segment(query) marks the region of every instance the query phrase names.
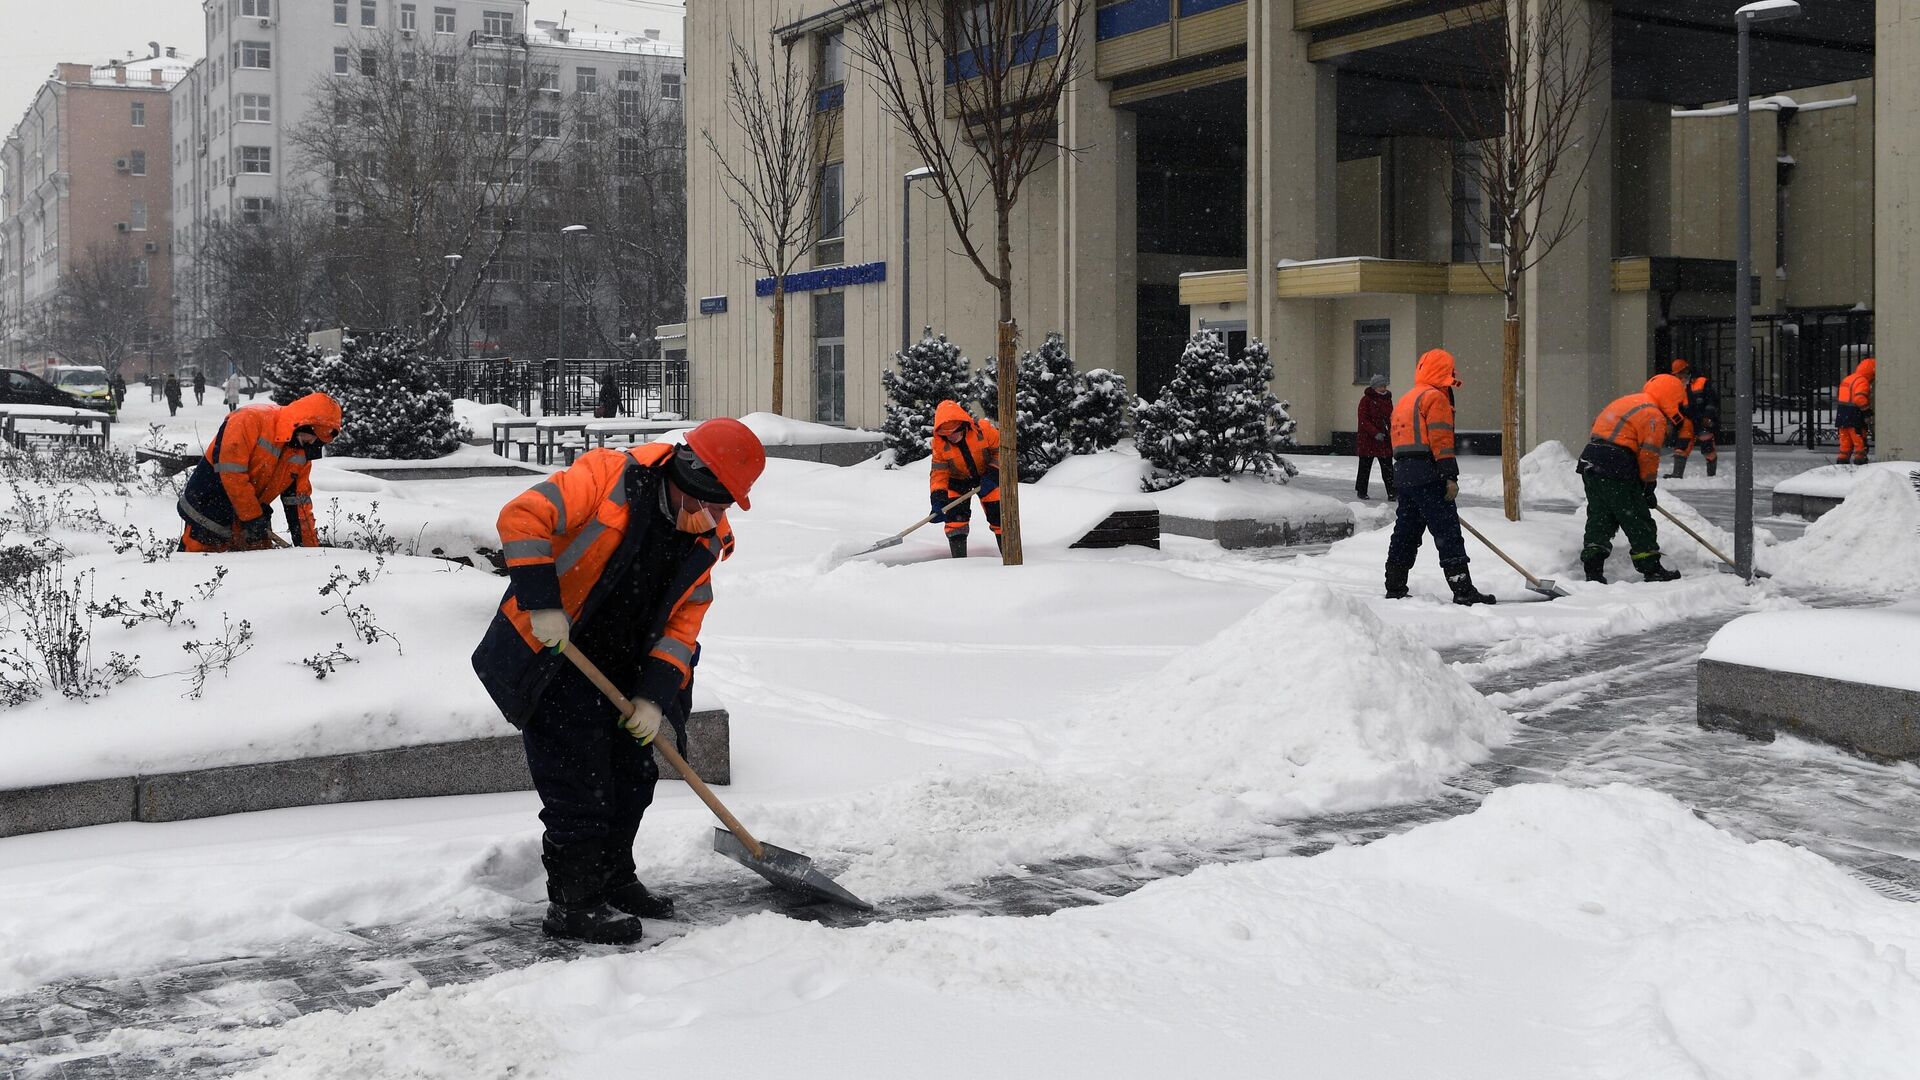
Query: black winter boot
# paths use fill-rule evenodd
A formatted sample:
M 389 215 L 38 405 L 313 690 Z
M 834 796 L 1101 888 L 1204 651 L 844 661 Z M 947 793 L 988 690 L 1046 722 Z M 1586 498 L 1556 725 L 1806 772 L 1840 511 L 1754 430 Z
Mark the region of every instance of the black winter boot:
M 1473 584 L 1468 567 L 1463 565 L 1456 568 L 1450 568 L 1445 571 L 1446 580 L 1453 594 L 1455 604 L 1466 606 L 1479 604 L 1492 605 L 1496 603 L 1496 598 L 1491 595 L 1479 592 Z
M 1583 557 L 1582 564 L 1585 575 L 1587 581 L 1602 584 L 1607 584 L 1608 580 L 1605 575 L 1605 567 L 1606 555 L 1595 557 Z
M 1004 539 L 1002 534 L 998 533 L 993 533 L 997 551 L 1004 555 Z
M 1388 564 L 1385 569 L 1385 599 L 1400 599 L 1409 596 L 1408 580 L 1410 567 Z
M 949 536 L 948 539 L 951 556 L 955 558 L 967 558 L 968 537 L 964 536 Z
M 612 889 L 607 898 L 607 902 L 618 911 L 640 918 L 669 919 L 673 917 L 675 909 L 673 900 L 663 895 L 651 893 L 644 884 L 637 880 Z
M 1672 470 L 1665 478 L 1672 479 L 1683 478 L 1689 458 L 1677 456 L 1673 459 Z
M 1644 556 L 1635 557 L 1633 561 L 1636 570 L 1640 572 L 1647 582 L 1661 582 L 1677 580 L 1682 576 L 1678 571 L 1666 567 L 1661 563 L 1659 553 L 1655 552 Z
M 551 902 L 542 924 L 542 930 L 549 937 L 584 941 L 597 944 L 627 945 L 639 941 L 643 936 L 643 923 L 639 917 L 617 908 L 604 899 L 580 905 L 571 905 Z
M 1714 477 L 1717 473 L 1717 458 L 1708 458 L 1706 461 L 1706 474 L 1709 478 Z

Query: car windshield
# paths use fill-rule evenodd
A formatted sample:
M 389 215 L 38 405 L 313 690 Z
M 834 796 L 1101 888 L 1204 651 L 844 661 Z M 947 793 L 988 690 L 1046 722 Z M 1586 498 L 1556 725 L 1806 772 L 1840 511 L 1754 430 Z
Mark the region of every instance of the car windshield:
M 54 384 L 64 389 L 75 390 L 89 390 L 106 389 L 107 379 L 103 372 L 91 370 L 66 370 L 55 373 Z

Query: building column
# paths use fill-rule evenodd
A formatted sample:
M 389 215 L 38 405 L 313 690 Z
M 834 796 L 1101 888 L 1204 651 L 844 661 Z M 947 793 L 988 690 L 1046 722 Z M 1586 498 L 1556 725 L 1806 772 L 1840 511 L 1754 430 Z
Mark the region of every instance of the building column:
M 1874 311 L 1878 374 L 1876 380 L 1876 460 L 1910 460 L 1920 456 L 1920 369 L 1920 308 L 1906 301 L 1905 293 L 1920 276 L 1920 96 L 1920 0 L 1878 0 L 1876 11 L 1874 150 Z M 1888 296 L 1889 304 L 1878 304 L 1879 295 Z
M 1134 232 L 1136 139 L 1133 114 L 1107 104 L 1107 88 L 1090 74 L 1095 48 L 1093 19 L 1084 20 L 1081 50 L 1085 71 L 1066 88 L 1059 111 L 1062 150 L 1058 155 L 1055 310 L 1059 312 L 1058 327 L 1027 327 L 1025 348 L 1035 349 L 1048 328 L 1061 330 L 1079 369 L 1108 368 L 1137 384 L 1137 248 Z
M 1278 300 L 1274 273 L 1281 260 L 1303 261 L 1334 256 L 1336 215 L 1334 173 L 1336 153 L 1335 71 L 1315 65 L 1307 57 L 1308 35 L 1294 31 L 1294 0 L 1248 4 L 1247 193 L 1248 333 L 1268 345 L 1275 366 L 1275 394 L 1291 402 L 1301 444 L 1325 444 L 1335 423 L 1334 389 L 1346 390 L 1343 381 L 1331 379 L 1321 348 L 1325 303 Z
M 1524 453 L 1546 440 L 1559 440 L 1575 452 L 1585 442 L 1597 411 L 1620 394 L 1640 388 L 1616 386 L 1612 353 L 1613 145 L 1609 105 L 1612 83 L 1610 64 L 1576 118 L 1578 136 L 1569 146 L 1549 192 L 1544 217 L 1555 221 L 1570 201 L 1575 228 L 1548 256 L 1532 255 L 1539 263 L 1523 277 L 1523 350 L 1521 449 Z M 1576 16 L 1582 16 L 1604 36 L 1610 6 L 1590 0 L 1569 10 Z M 1580 156 L 1591 145 L 1594 153 L 1582 176 Z

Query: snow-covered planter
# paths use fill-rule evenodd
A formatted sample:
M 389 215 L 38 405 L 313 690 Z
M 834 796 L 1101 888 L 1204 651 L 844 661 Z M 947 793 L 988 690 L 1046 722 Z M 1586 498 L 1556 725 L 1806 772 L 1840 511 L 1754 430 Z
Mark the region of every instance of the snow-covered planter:
M 1920 462 L 1890 461 L 1861 466 L 1829 465 L 1812 469 L 1777 484 L 1773 490 L 1771 508 L 1775 515 L 1790 514 L 1815 520 L 1838 506 L 1867 478 L 1882 473 L 1890 473 L 1920 485 L 1913 477 L 1920 476 Z

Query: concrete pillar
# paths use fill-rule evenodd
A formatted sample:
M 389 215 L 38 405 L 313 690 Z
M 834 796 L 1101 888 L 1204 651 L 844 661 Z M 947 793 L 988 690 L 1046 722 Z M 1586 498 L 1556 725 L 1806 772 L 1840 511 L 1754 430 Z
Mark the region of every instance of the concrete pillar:
M 1274 272 L 1281 260 L 1305 261 L 1335 255 L 1335 77 L 1332 68 L 1320 68 L 1307 59 L 1308 36 L 1293 30 L 1295 0 L 1248 4 L 1247 188 L 1249 333 L 1269 345 L 1275 369 L 1275 393 L 1292 402 L 1300 443 L 1327 443 L 1339 415 L 1333 389 L 1345 389 L 1345 381 L 1333 378 L 1319 346 L 1326 303 L 1277 300 Z
M 1574 450 L 1584 443 L 1598 409 L 1627 389 L 1613 379 L 1611 270 L 1613 209 L 1613 149 L 1609 105 L 1612 81 L 1610 67 L 1576 119 L 1580 132 L 1557 173 L 1546 204 L 1546 218 L 1555 221 L 1570 202 L 1577 227 L 1544 259 L 1534 252 L 1538 264 L 1524 276 L 1524 297 L 1522 450 L 1528 450 L 1548 439 L 1558 439 Z M 1592 0 L 1569 9 L 1600 27 L 1603 42 L 1609 5 Z M 1588 145 L 1595 147 L 1583 178 L 1580 156 Z
M 1615 143 L 1614 184 L 1615 257 L 1667 256 L 1673 254 L 1671 234 L 1672 107 L 1662 102 L 1614 102 Z
M 1069 86 L 1060 105 L 1061 144 L 1076 151 L 1058 154 L 1056 309 L 1061 313 L 1059 327 L 1079 369 L 1108 368 L 1126 376 L 1130 386 L 1137 384 L 1137 267 L 1134 218 L 1136 144 L 1134 115 L 1107 104 L 1107 88 L 1091 75 L 1094 23 L 1086 19 L 1081 55 L 1089 59 L 1086 71 Z M 1036 348 L 1049 327 L 1027 327 L 1025 348 Z
M 1887 305 L 1873 300 L 1878 371 L 1876 386 L 1876 459 L 1920 459 L 1920 307 L 1906 301 L 1913 283 L 1920 280 L 1920 0 L 1880 0 L 1876 5 L 1876 39 L 1874 96 L 1875 216 L 1875 295 L 1888 297 Z

